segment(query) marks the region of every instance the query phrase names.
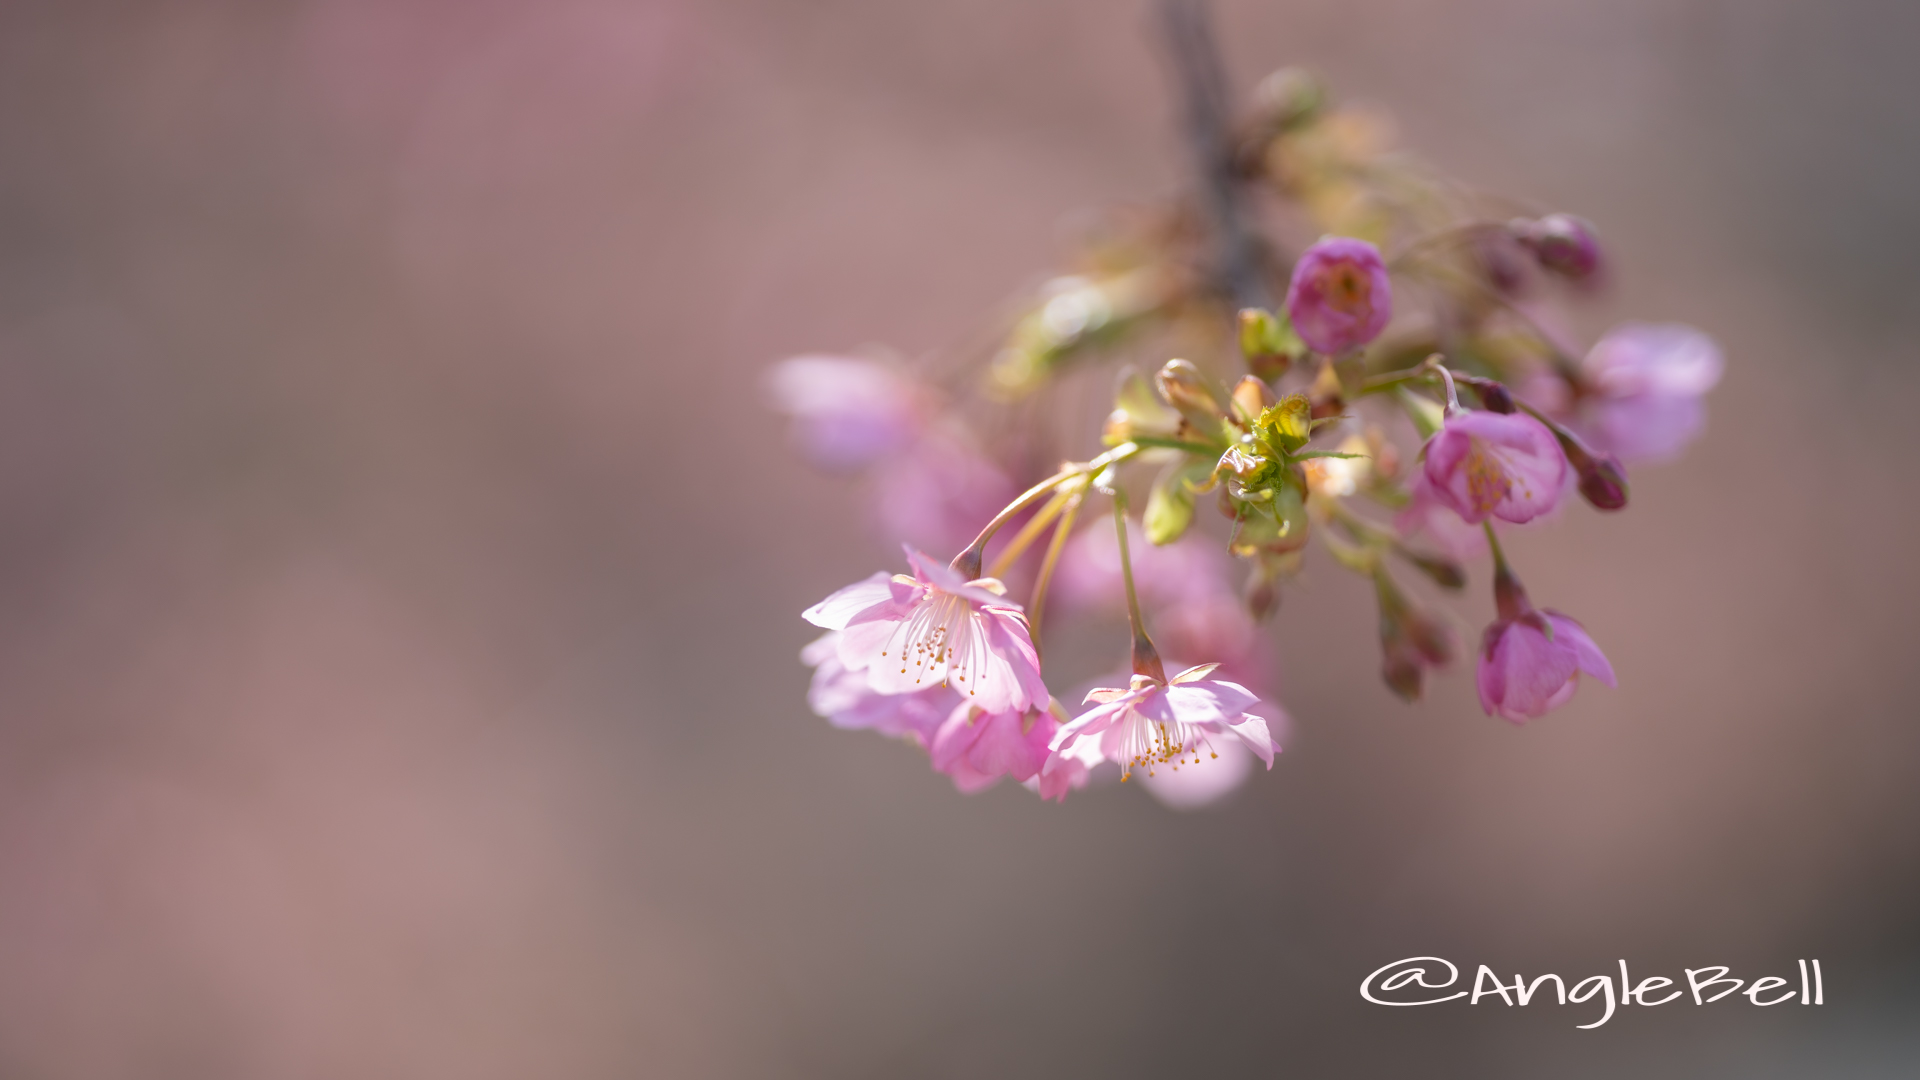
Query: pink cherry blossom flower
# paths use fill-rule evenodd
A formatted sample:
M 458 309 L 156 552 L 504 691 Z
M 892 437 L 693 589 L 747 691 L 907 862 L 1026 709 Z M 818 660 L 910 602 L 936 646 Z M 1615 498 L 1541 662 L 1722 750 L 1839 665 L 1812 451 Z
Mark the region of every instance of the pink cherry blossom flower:
M 834 471 L 855 471 L 909 447 L 919 438 L 928 411 L 927 394 L 917 383 L 888 365 L 866 360 L 829 356 L 810 355 L 791 358 L 772 367 L 765 382 L 776 408 L 794 417 L 796 438 L 804 454 L 818 467 Z
M 1434 498 L 1469 524 L 1480 524 L 1490 516 L 1515 523 L 1527 522 L 1554 509 L 1569 484 L 1568 460 L 1551 431 L 1540 421 L 1524 413 L 1502 414 L 1484 411 L 1458 411 L 1447 418 L 1441 431 L 1430 440 L 1425 451 L 1424 474 Z
M 1003 775 L 1023 783 L 1038 776 L 1048 757 L 1050 743 L 1060 724 L 1047 708 L 989 713 L 963 701 L 943 720 L 928 746 L 934 770 L 948 774 L 962 793 L 973 793 L 994 785 Z
M 839 659 L 839 632 L 830 632 L 807 646 L 801 653 L 801 660 L 815 669 L 808 693 L 809 707 L 836 727 L 852 730 L 872 730 L 884 735 L 907 738 L 923 746 L 928 745 L 938 727 L 962 701 L 960 695 L 949 687 L 938 685 L 907 694 L 882 694 L 871 689 L 866 672 L 849 670 Z
M 1653 462 L 1673 458 L 1699 433 L 1705 422 L 1704 395 L 1718 383 L 1724 367 L 1723 355 L 1711 337 L 1691 327 L 1673 324 L 1625 324 L 1610 332 L 1595 345 L 1583 362 L 1582 371 L 1590 391 L 1576 407 L 1576 428 L 1601 450 L 1615 454 L 1625 461 Z
M 1309 247 L 1295 265 L 1285 302 L 1294 330 L 1309 347 L 1322 354 L 1335 355 L 1370 342 L 1382 332 L 1391 318 L 1392 299 L 1390 279 L 1377 247 L 1364 241 L 1345 237 L 1326 237 Z
M 1257 696 L 1239 684 L 1210 678 L 1217 664 L 1187 669 L 1166 682 L 1144 675 L 1135 675 L 1129 689 L 1105 688 L 1089 692 L 1087 701 L 1096 705 L 1061 727 L 1054 737 L 1046 771 L 1060 768 L 1084 740 L 1094 740 L 1101 759 L 1118 763 L 1125 778 L 1135 766 L 1153 772 L 1158 765 L 1200 764 L 1202 753 L 1216 754 L 1215 741 L 1235 736 L 1260 756 L 1270 769 L 1278 746 L 1271 737 L 1266 719 L 1247 710 L 1258 702 Z
M 1528 609 L 1512 618 L 1499 618 L 1487 628 L 1478 665 L 1477 684 L 1484 711 L 1518 723 L 1544 715 L 1568 701 L 1576 691 L 1577 676 L 1582 670 L 1612 688 L 1617 683 L 1609 661 L 1577 621 L 1551 610 Z
M 866 671 L 870 689 L 883 694 L 905 694 L 944 684 L 985 712 L 1023 712 L 1049 701 L 1025 617 L 1019 605 L 1006 601 L 1002 584 L 990 577 L 967 581 L 953 569 L 911 549 L 906 550 L 913 576 L 877 574 L 840 590 L 803 612 L 803 618 L 826 629 L 842 631 L 837 643 L 837 656 L 848 671 Z

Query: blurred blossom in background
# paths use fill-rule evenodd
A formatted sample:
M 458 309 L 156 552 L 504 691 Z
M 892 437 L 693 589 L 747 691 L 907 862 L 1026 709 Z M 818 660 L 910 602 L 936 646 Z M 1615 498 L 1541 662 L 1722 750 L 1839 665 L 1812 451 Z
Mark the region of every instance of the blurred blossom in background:
M 692 1077 L 1321 1075 L 1871 1077 L 1914 1074 L 1920 955 L 1920 689 L 1908 628 L 1920 590 L 1912 557 L 1920 207 L 1913 199 L 1920 9 L 1892 3 L 1221 2 L 1217 15 L 1237 91 L 1290 62 L 1394 116 L 1399 141 L 1465 181 L 1575 210 L 1605 233 L 1608 285 L 1579 341 L 1632 314 L 1652 324 L 1586 358 L 1617 391 L 1579 420 L 1634 455 L 1635 410 L 1685 410 L 1717 378 L 1711 417 L 1677 463 L 1636 471 L 1630 520 L 1583 513 L 1513 537 L 1534 594 L 1581 615 L 1621 682 L 1522 729 L 1481 715 L 1461 664 L 1414 708 L 1379 686 L 1367 585 L 1310 561 L 1257 658 L 1292 718 L 1276 768 L 1184 814 L 1110 783 L 1049 806 L 1010 784 L 964 799 L 906 743 L 844 734 L 808 712 L 800 609 L 898 555 L 867 528 L 868 495 L 799 461 L 765 398 L 769 360 L 948 348 L 1059 264 L 1076 213 L 1172 192 L 1187 176 L 1167 84 L 1139 5 L 357 0 L 119 4 L 0 5 L 0 1074 L 41 1077 Z M 1379 1009 L 1355 989 L 1381 963 L 1419 954 L 1563 976 L 1728 964 L 1746 978 L 1823 960 L 1827 1006 L 1628 1009 L 1596 1032 L 1559 1007 Z M 941 440 L 906 397 L 894 423 L 812 452 L 840 465 Z M 1108 686 L 1117 644 L 1048 653 L 1065 677 Z M 940 504 L 882 529 L 932 548 L 965 512 Z M 999 506 L 1007 478 L 985 469 L 930 485 Z M 1673 322 L 1710 329 L 1727 359 L 1658 337 Z

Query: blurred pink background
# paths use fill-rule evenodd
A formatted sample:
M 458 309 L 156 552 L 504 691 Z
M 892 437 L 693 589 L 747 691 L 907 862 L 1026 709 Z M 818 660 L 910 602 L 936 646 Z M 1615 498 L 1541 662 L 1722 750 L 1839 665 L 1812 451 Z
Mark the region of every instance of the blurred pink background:
M 1317 564 L 1276 628 L 1294 734 L 1280 764 L 1219 809 L 1182 815 L 1118 788 L 1047 806 L 1011 786 L 964 799 L 901 746 L 832 730 L 805 710 L 801 607 L 893 558 L 861 529 L 858 494 L 795 463 L 759 392 L 760 370 L 778 356 L 883 342 L 911 354 L 949 343 L 1069 254 L 1061 224 L 1083 208 L 1170 194 L 1186 167 L 1142 4 L 325 0 L 309 3 L 5 3 L 0 28 L 0 1074 L 27 1077 L 869 1077 L 1290 1075 L 1880 1077 L 1919 1071 L 1920 747 L 1914 656 L 1917 204 L 1920 9 L 1891 3 L 1222 2 L 1218 16 L 1238 90 L 1281 63 L 1313 64 L 1343 96 L 1392 109 L 1405 144 L 1463 179 L 1592 217 L 1622 272 L 1594 325 L 1630 315 L 1700 324 L 1730 355 L 1707 436 L 1679 465 L 1640 473 L 1626 515 L 1575 512 L 1518 548 L 1534 593 L 1582 617 L 1622 678 L 1525 730 L 1484 718 L 1459 672 L 1407 709 L 1379 686 L 1365 585 Z M 1419 954 L 1565 976 L 1728 963 L 1748 978 L 1822 958 L 1829 1006 L 1629 1009 L 1595 1032 L 1577 1007 L 1377 1009 L 1355 992 L 1375 966 Z

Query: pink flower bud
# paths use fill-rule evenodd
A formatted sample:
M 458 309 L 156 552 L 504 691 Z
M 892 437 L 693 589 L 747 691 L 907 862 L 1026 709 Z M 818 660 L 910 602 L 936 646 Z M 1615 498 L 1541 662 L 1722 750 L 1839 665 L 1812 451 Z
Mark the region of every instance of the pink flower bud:
M 1295 333 L 1313 350 L 1332 356 L 1371 342 L 1385 329 L 1392 312 L 1391 283 L 1377 247 L 1365 241 L 1342 237 L 1327 237 L 1306 249 L 1295 266 L 1285 302 Z
M 1628 485 L 1624 468 L 1613 455 L 1589 455 L 1577 464 L 1579 479 L 1579 490 L 1589 503 L 1601 510 L 1617 510 L 1625 507 L 1628 500 Z
M 1517 240 L 1530 250 L 1544 269 L 1572 281 L 1589 280 L 1601 267 L 1601 251 L 1592 226 L 1579 217 L 1556 212 L 1535 220 L 1517 220 L 1511 227 Z

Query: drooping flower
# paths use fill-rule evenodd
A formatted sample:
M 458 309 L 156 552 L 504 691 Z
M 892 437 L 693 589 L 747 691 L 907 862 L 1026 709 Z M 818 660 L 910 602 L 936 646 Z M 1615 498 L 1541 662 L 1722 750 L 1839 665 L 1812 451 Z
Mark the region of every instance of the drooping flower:
M 1718 383 L 1724 367 L 1723 355 L 1711 337 L 1693 328 L 1675 324 L 1626 324 L 1611 331 L 1594 346 L 1581 365 L 1589 392 L 1576 404 L 1576 428 L 1599 448 L 1632 463 L 1669 460 L 1697 435 L 1705 423 L 1704 395 Z
M 1295 332 L 1312 350 L 1332 356 L 1372 341 L 1383 331 L 1391 317 L 1392 299 L 1388 272 L 1377 248 L 1366 241 L 1344 237 L 1326 237 L 1309 247 L 1295 265 L 1285 302 Z
M 1611 687 L 1617 684 L 1609 661 L 1578 622 L 1555 611 L 1533 608 L 1523 587 L 1496 548 L 1495 589 L 1497 619 L 1486 629 L 1478 662 L 1477 685 L 1484 711 L 1518 723 L 1540 716 L 1568 701 L 1576 691 L 1577 675 L 1583 671 Z
M 1487 628 L 1478 665 L 1477 684 L 1484 711 L 1517 723 L 1539 717 L 1568 701 L 1575 693 L 1578 673 L 1583 671 L 1611 687 L 1617 684 L 1609 661 L 1578 622 L 1552 610 L 1537 610 L 1512 620 L 1498 619 Z
M 795 418 L 795 437 L 807 458 L 819 468 L 844 472 L 858 470 L 911 446 L 919 437 L 929 413 L 926 391 L 902 372 L 879 362 L 835 356 L 809 355 L 790 358 L 772 367 L 765 382 L 776 409 Z
M 1204 755 L 1216 755 L 1215 742 L 1233 736 L 1251 748 L 1270 768 L 1278 745 L 1271 737 L 1266 719 L 1247 710 L 1258 702 L 1257 696 L 1239 684 L 1210 678 L 1217 664 L 1189 668 L 1165 682 L 1148 675 L 1134 675 L 1130 688 L 1101 688 L 1088 693 L 1087 701 L 1095 706 L 1061 727 L 1054 737 L 1046 770 L 1057 770 L 1085 740 L 1094 740 L 1101 759 L 1118 763 L 1125 778 L 1136 766 L 1152 773 L 1160 766 L 1198 765 Z
M 1060 724 L 1046 707 L 1020 711 L 987 712 L 963 701 L 943 720 L 929 744 L 933 769 L 951 776 L 957 789 L 968 794 L 989 788 L 1004 775 L 1023 783 L 1036 777 L 1047 760 L 1050 743 Z
M 1524 413 L 1502 414 L 1483 411 L 1460 411 L 1448 416 L 1441 431 L 1426 445 L 1424 475 L 1434 498 L 1469 524 L 1479 524 L 1490 516 L 1515 523 L 1527 522 L 1555 508 L 1568 484 L 1568 467 L 1565 455 L 1551 431 L 1542 422 Z
M 907 554 L 913 576 L 877 574 L 840 590 L 803 612 L 803 618 L 826 629 L 843 631 L 837 642 L 837 657 L 848 670 L 866 672 L 870 688 L 882 694 L 905 694 L 945 684 L 974 706 L 989 712 L 1026 711 L 1049 701 L 1024 614 L 1019 606 L 1005 599 L 1003 586 L 994 578 L 964 579 L 960 573 L 909 548 Z
M 836 630 L 809 644 L 801 653 L 802 662 L 816 668 L 808 692 L 808 703 L 815 713 L 827 719 L 835 727 L 852 730 L 872 730 L 884 735 L 908 738 L 924 746 L 929 745 L 936 730 L 961 702 L 961 696 L 948 686 L 936 685 L 908 694 L 882 694 L 872 689 L 866 672 L 850 670 L 839 659 L 839 634 Z

